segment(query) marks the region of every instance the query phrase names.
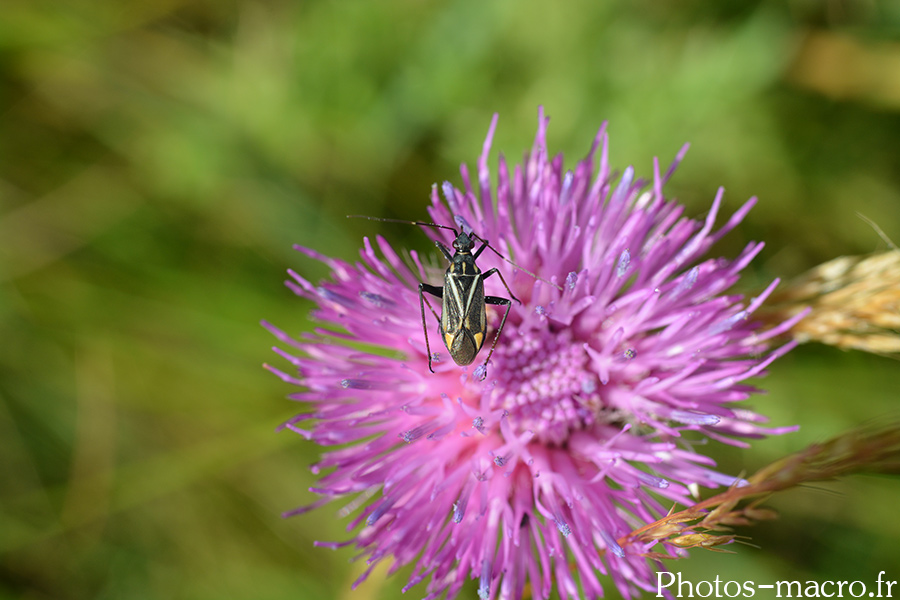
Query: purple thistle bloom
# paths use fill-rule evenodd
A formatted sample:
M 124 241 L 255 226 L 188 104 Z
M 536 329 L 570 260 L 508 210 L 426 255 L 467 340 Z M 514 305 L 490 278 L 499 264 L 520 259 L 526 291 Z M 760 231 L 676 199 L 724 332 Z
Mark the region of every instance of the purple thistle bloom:
M 608 576 L 625 598 L 655 588 L 655 572 L 665 567 L 643 557 L 651 547 L 620 546 L 616 539 L 665 514 L 672 503 L 693 504 L 690 489 L 741 483 L 713 470 L 714 462 L 680 439 L 687 432 L 731 443 L 795 428 L 763 429 L 761 416 L 733 406 L 757 390 L 745 380 L 758 375 L 793 343 L 769 352 L 767 341 L 790 328 L 792 321 L 766 331 L 751 316 L 778 282 L 750 301 L 726 292 L 764 245 L 751 242 L 735 259 L 702 258 L 713 244 L 741 221 L 756 201 L 747 201 L 718 231 L 712 231 L 724 192 L 720 189 L 704 221 L 682 217 L 683 206 L 665 199 L 661 190 L 688 147 L 663 177 L 655 161 L 653 182 L 638 181 L 630 167 L 615 182 L 608 165 L 606 128 L 601 128 L 587 157 L 569 171 L 546 151 L 547 120 L 541 110 L 535 143 L 524 164 L 511 171 L 501 156 L 496 189 L 491 185 L 487 162 L 496 122 L 495 116 L 478 162 L 476 186 L 462 166 L 463 190 L 444 183 L 443 199 L 434 186 L 429 211 L 434 222 L 471 229 L 542 282 L 486 251 L 478 260 L 483 271 L 496 266 L 522 303 L 514 304 L 487 370 L 457 366 L 444 351 L 435 354 L 435 374 L 429 373 L 417 294 L 418 282 L 439 282 L 441 273 L 425 267 L 413 251 L 409 267 L 384 239 L 364 240 L 361 263 L 351 264 L 297 248 L 332 268 L 332 279 L 317 287 L 291 271 L 288 287 L 319 305 L 312 315 L 328 327 L 298 340 L 265 323 L 296 355 L 277 349 L 298 371 L 296 376 L 268 367 L 301 390 L 290 397 L 312 407 L 283 425 L 322 446 L 333 446 L 312 469 L 324 473 L 315 491 L 322 499 L 288 514 L 298 514 L 345 496 L 350 501 L 341 514 L 359 513 L 347 528 L 356 532 L 351 541 L 319 544 L 331 547 L 355 544 L 369 565 L 362 581 L 379 560 L 392 558 L 391 573 L 407 563 L 416 566 L 404 591 L 427 579 L 427 598 L 456 595 L 466 579 L 476 579 L 479 598 L 549 597 L 554 585 L 562 598 L 601 597 L 601 576 Z M 504 310 L 489 309 L 488 346 Z M 489 279 L 486 294 L 505 295 L 501 283 Z M 449 245 L 449 232 L 428 229 L 425 233 Z M 376 354 L 348 342 L 383 346 Z M 429 333 L 438 328 L 427 311 Z

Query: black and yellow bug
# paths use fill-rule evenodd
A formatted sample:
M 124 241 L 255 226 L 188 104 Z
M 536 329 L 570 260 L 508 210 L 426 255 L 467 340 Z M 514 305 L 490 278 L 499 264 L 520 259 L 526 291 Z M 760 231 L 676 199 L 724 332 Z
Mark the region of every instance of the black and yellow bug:
M 504 260 L 514 264 L 499 253 L 485 240 L 461 227 L 459 231 L 452 227 L 427 222 L 380 218 L 363 216 L 358 218 L 417 225 L 449 230 L 453 232 L 455 239 L 452 243 L 453 251 L 440 241 L 434 242 L 450 264 L 445 273 L 443 287 L 422 283 L 418 284 L 422 325 L 425 338 L 429 370 L 434 373 L 425 315 L 425 304 L 439 323 L 440 335 L 451 357 L 460 366 L 472 364 L 484 344 L 487 330 L 486 305 L 506 306 L 506 308 L 486 359 L 476 371 L 483 377 L 510 312 L 512 300 L 522 304 L 514 295 L 500 272 L 494 267 L 483 273 L 475 262 L 485 249 L 489 248 Z M 484 280 L 496 274 L 512 299 L 494 296 L 486 296 L 484 292 Z M 442 313 L 439 317 L 426 297 L 426 293 L 442 299 Z M 481 245 L 473 253 L 477 240 Z
M 434 242 L 450 264 L 445 273 L 443 287 L 419 283 L 419 295 L 422 320 L 426 343 L 426 350 L 429 354 L 429 370 L 433 371 L 424 310 L 425 303 L 440 323 L 439 331 L 449 354 L 457 364 L 462 366 L 471 364 L 483 345 L 486 333 L 486 305 L 506 306 L 505 311 L 482 368 L 486 368 L 501 334 L 511 308 L 511 299 L 484 295 L 484 280 L 496 273 L 512 299 L 521 304 L 512 292 L 500 272 L 494 267 L 483 273 L 475 262 L 489 243 L 475 235 L 449 228 L 457 236 L 452 244 L 455 251 L 451 256 L 450 249 L 439 241 Z M 442 299 L 442 314 L 438 317 L 425 296 L 425 292 Z M 473 254 L 474 240 L 480 241 L 481 245 Z

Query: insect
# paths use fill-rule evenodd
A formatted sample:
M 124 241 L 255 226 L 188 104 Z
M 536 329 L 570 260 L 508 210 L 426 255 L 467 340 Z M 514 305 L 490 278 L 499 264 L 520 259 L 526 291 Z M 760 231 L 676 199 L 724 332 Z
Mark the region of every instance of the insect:
M 453 251 L 440 241 L 434 242 L 450 264 L 445 273 L 443 286 L 435 286 L 423 282 L 418 285 L 422 325 L 425 338 L 429 370 L 434 373 L 425 313 L 426 304 L 439 323 L 440 335 L 451 357 L 460 366 L 472 364 L 484 344 L 487 329 L 486 316 L 486 305 L 505 306 L 506 308 L 485 361 L 476 371 L 483 378 L 514 301 L 521 304 L 511 290 L 500 272 L 494 267 L 483 273 L 475 262 L 487 247 L 504 260 L 514 264 L 504 257 L 485 240 L 472 232 L 467 232 L 460 221 L 460 229 L 428 222 L 358 216 L 352 215 L 357 218 L 417 225 L 443 229 L 453 232 L 455 238 L 452 243 Z M 496 274 L 511 298 L 484 295 L 484 281 Z M 442 311 L 439 317 L 425 294 L 433 296 L 442 300 Z M 481 244 L 476 251 L 476 242 Z

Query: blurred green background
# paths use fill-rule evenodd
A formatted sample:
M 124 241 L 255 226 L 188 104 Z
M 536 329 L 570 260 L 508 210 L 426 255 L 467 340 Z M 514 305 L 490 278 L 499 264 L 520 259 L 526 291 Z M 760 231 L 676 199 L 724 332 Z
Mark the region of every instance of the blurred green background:
M 315 446 L 273 428 L 298 408 L 283 397 L 292 390 L 260 367 L 265 360 L 284 366 L 268 349 L 275 341 L 257 324 L 263 317 L 294 333 L 307 329 L 308 305 L 280 285 L 288 266 L 316 281 L 326 270 L 290 249 L 295 242 L 353 261 L 363 236 L 382 232 L 398 245 L 428 250 L 429 242 L 413 228 L 344 219 L 347 213 L 422 218 L 432 182 L 458 179 L 459 162 L 474 163 L 493 112 L 502 115 L 494 147 L 515 160 L 531 145 L 539 103 L 551 115 L 550 146 L 574 161 L 584 155 L 600 122 L 610 119 L 612 165 L 650 176 L 654 155 L 666 165 L 686 140 L 693 146 L 668 191 L 703 216 L 719 184 L 727 187 L 726 211 L 757 194 L 761 203 L 717 251 L 730 257 L 751 238 L 769 243 L 744 282 L 749 291 L 776 276 L 788 277 L 838 255 L 881 251 L 887 246 L 855 213 L 862 212 L 900 240 L 900 3 L 893 0 L 681 1 L 376 1 L 6 0 L 0 26 L 0 598 L 269 599 L 397 598 L 405 579 L 376 574 L 355 593 L 348 588 L 362 566 L 347 562 L 354 552 L 313 549 L 313 539 L 345 539 L 333 508 L 285 521 L 278 513 L 309 501 Z M 673 567 L 692 579 L 873 579 L 880 569 L 900 580 L 900 481 L 862 476 L 773 498 L 783 518 L 746 531 L 761 548 L 739 547 L 737 556 L 699 552 Z M 900 368 L 894 359 L 808 346 L 775 363 L 754 405 L 779 425 L 801 423 L 801 432 L 756 444 L 747 452 L 709 447 L 728 470 L 750 469 L 856 424 L 895 414 Z

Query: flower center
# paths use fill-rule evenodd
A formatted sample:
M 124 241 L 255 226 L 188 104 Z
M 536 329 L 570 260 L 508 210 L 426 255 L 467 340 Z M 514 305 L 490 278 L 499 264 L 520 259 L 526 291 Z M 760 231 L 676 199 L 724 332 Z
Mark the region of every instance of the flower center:
M 492 359 L 491 374 L 496 383 L 491 392 L 490 404 L 492 409 L 506 409 L 513 428 L 520 432 L 531 430 L 539 441 L 559 445 L 567 439 L 571 430 L 583 428 L 593 423 L 601 404 L 596 374 L 588 370 L 588 356 L 581 343 L 572 340 L 570 330 L 552 331 L 546 327 L 504 331 L 505 343 L 498 346 Z

